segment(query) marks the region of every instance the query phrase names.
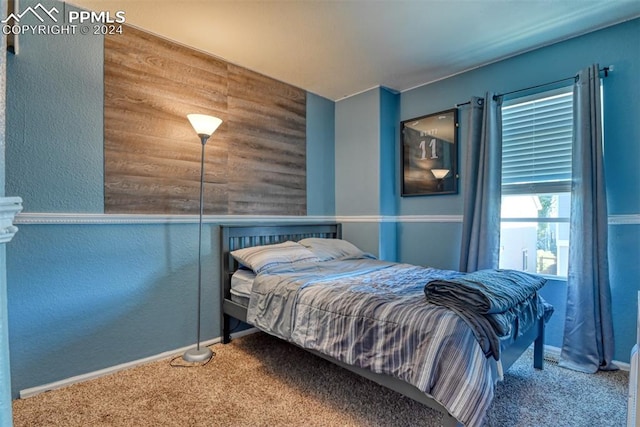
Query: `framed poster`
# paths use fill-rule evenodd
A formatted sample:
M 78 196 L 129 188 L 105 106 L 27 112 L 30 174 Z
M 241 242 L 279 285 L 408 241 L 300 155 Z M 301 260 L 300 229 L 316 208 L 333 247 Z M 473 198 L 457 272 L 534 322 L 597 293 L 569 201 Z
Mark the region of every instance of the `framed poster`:
M 442 194 L 456 194 L 458 177 L 457 163 L 458 155 L 457 132 L 458 127 L 457 114 L 457 108 L 419 117 L 401 122 L 401 159 L 402 163 L 401 196 L 435 195 Z

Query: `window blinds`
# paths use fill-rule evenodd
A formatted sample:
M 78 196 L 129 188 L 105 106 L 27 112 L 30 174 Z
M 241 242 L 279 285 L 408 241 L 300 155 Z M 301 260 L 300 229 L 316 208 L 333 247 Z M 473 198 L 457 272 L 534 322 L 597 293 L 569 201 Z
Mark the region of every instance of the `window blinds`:
M 529 192 L 534 193 L 554 191 L 569 191 L 571 176 L 571 159 L 573 108 L 573 96 L 570 88 L 565 88 L 562 93 L 523 102 L 518 102 L 502 107 L 503 130 L 502 177 L 503 190 L 507 192 Z

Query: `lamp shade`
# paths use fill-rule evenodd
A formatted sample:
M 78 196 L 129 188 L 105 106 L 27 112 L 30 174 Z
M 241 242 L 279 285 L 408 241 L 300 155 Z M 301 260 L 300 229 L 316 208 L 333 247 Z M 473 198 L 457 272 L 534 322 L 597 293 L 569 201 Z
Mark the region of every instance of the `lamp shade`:
M 188 114 L 187 116 L 192 126 L 198 135 L 202 135 L 211 136 L 220 125 L 222 122 L 222 120 L 216 117 L 211 116 L 202 114 Z
M 449 169 L 432 169 L 431 171 L 435 178 L 438 179 L 442 179 L 446 177 L 449 173 Z

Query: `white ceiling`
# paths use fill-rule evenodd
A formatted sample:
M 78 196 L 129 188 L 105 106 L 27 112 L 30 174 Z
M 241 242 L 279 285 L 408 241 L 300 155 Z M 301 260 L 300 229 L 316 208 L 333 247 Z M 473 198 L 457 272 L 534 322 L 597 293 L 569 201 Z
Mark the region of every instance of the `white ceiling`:
M 400 92 L 524 52 L 640 16 L 640 0 L 198 0 L 71 0 L 75 5 L 96 11 L 124 11 L 127 23 L 219 57 L 225 60 L 333 100 L 337 100 L 382 85 Z

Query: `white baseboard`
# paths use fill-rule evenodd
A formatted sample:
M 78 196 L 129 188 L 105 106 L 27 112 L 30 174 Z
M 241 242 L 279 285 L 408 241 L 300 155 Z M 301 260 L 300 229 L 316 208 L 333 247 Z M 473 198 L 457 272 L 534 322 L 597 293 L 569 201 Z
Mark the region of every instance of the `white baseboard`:
M 155 355 L 122 364 L 95 371 L 54 382 L 22 390 L 18 393 L 21 400 L 48 391 L 68 386 L 74 384 L 94 379 L 145 364 L 172 357 L 182 354 L 187 350 L 193 347 L 193 345 L 165 352 Z M 257 332 L 257 328 L 252 328 L 232 334 L 232 338 L 239 338 Z M 217 338 L 207 341 L 201 342 L 201 346 L 209 346 L 221 342 L 221 338 Z
M 544 353 L 545 357 L 548 357 L 556 361 L 559 361 L 561 352 L 561 349 L 555 346 L 545 345 L 544 348 Z M 620 368 L 620 370 L 626 371 L 630 371 L 630 364 L 625 362 L 615 361 L 614 359 L 613 363 Z

